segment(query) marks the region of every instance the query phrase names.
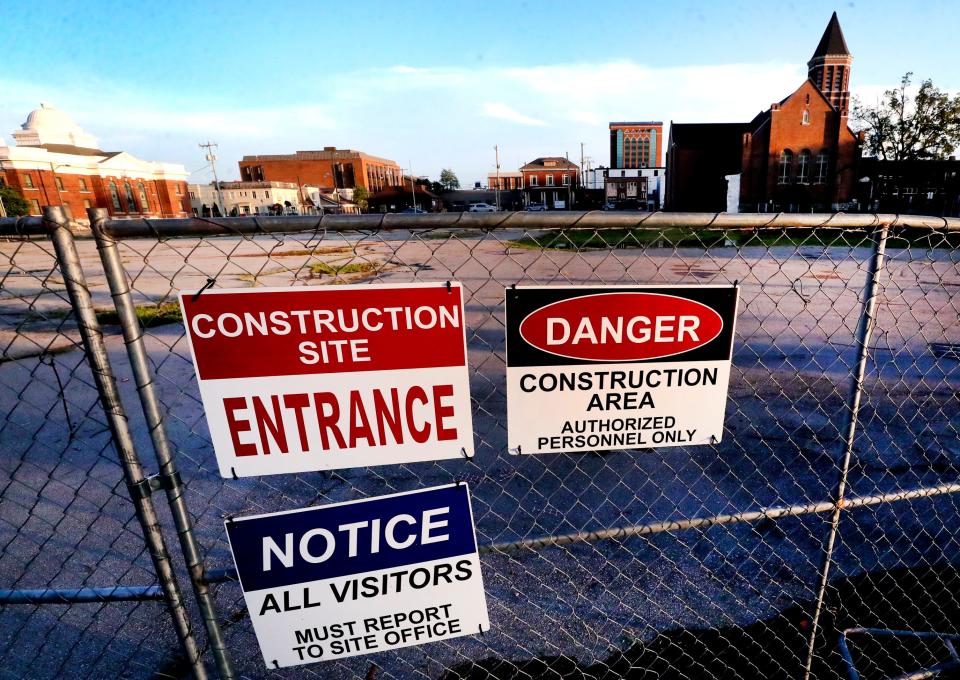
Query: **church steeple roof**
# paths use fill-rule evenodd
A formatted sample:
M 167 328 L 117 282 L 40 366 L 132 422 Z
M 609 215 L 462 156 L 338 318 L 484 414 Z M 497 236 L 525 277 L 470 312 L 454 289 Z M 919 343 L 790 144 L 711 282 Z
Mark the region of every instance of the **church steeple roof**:
M 823 57 L 830 55 L 850 55 L 836 12 L 833 12 L 832 16 L 814 53 L 812 58 Z

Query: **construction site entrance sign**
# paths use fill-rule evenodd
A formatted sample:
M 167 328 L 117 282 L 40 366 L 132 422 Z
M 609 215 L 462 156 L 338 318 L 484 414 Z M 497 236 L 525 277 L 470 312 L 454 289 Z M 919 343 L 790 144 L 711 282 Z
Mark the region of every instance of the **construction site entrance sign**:
M 228 520 L 225 526 L 248 609 L 267 667 L 283 667 L 337 659 L 481 633 L 490 628 L 467 484 L 461 483 L 386 496 Z
M 221 475 L 238 477 L 405 463 L 474 455 L 462 290 L 458 283 L 435 283 L 217 290 L 179 295 L 205 412 Z
M 508 443 L 511 454 L 528 454 L 633 449 L 710 444 L 721 441 L 729 380 L 739 288 L 731 286 L 589 287 L 519 287 L 506 289 L 506 316 Z

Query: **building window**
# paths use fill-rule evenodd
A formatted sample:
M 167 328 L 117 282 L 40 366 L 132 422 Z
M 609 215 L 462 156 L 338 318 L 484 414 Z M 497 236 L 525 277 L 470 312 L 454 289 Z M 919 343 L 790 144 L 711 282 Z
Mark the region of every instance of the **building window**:
M 25 188 L 31 189 L 35 187 L 34 186 L 32 175 L 28 174 L 25 174 L 22 176 L 24 189 Z
M 30 199 L 31 209 L 34 214 L 41 214 L 41 209 L 40 205 L 39 200 L 35 199 Z
M 827 67 L 826 85 L 825 91 L 830 92 L 833 88 L 833 74 L 834 70 L 832 66 Z
M 810 123 L 810 117 L 809 110 L 805 109 L 803 112 L 802 117 L 802 125 L 809 125 Z
M 181 185 L 177 184 L 176 187 L 176 195 L 178 196 L 182 196 L 182 189 Z
M 136 212 L 137 210 L 136 202 L 135 202 L 133 190 L 129 182 L 125 182 L 124 185 L 125 192 L 125 196 L 127 203 L 128 212 Z
M 194 192 L 192 191 L 188 191 L 190 199 L 196 199 L 196 196 Z
M 779 171 L 778 184 L 787 184 L 790 182 L 793 157 L 791 150 L 784 150 L 781 154 L 779 164 Z
M 142 182 L 138 184 L 138 192 L 140 197 L 141 205 L 141 212 L 146 213 L 150 212 L 149 202 L 146 190 L 144 185 Z
M 116 182 L 110 180 L 109 186 L 109 190 L 111 197 L 111 201 L 115 212 L 123 212 L 123 209 L 120 200 L 118 188 Z
M 554 175 L 552 174 L 547 174 L 546 177 L 546 185 L 549 186 L 554 186 Z
M 533 187 L 538 186 L 538 176 L 534 175 L 533 174 L 530 178 L 530 186 Z
M 797 182 L 800 184 L 808 184 L 810 176 L 810 168 L 811 152 L 806 149 L 799 154 L 798 161 Z
M 81 192 L 85 192 L 89 191 L 87 183 L 85 179 L 80 177 L 78 181 L 79 185 L 79 189 Z
M 270 195 L 269 191 L 265 191 L 264 194 L 266 196 L 264 197 L 269 199 L 270 197 Z
M 61 192 L 64 191 L 64 187 L 63 182 L 61 177 L 57 176 L 55 176 L 54 181 L 55 179 L 55 183 L 57 190 Z
M 570 179 L 571 181 L 570 175 L 566 174 L 562 174 L 562 183 L 565 187 L 570 185 Z
M 829 165 L 829 152 L 826 150 L 822 150 L 818 155 L 816 159 L 815 178 L 815 184 L 826 184 Z
M 257 198 L 257 194 L 256 191 L 252 191 L 252 198 Z

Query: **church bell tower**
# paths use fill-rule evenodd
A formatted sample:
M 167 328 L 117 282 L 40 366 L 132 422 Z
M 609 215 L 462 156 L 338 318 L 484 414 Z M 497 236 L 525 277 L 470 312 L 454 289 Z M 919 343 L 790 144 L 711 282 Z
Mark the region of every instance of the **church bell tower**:
M 842 116 L 847 116 L 849 108 L 849 88 L 850 68 L 853 58 L 847 47 L 836 12 L 834 12 L 812 57 L 808 63 L 808 76 L 834 107 L 838 109 Z

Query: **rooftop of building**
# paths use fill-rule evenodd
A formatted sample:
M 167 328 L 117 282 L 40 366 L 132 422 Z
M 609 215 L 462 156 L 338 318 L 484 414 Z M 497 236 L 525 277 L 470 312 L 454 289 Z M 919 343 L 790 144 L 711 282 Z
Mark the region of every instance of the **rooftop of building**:
M 522 166 L 520 170 L 537 170 L 549 168 L 562 168 L 579 169 L 579 166 L 564 157 L 539 157 Z
M 395 161 L 388 159 L 371 155 L 361 151 L 350 149 L 338 149 L 332 146 L 317 150 L 299 150 L 292 154 L 272 154 L 244 155 L 240 163 L 272 161 L 298 161 L 321 160 L 347 160 L 362 159 L 369 162 L 395 166 L 399 169 L 399 165 Z
M 609 127 L 613 128 L 614 127 L 639 126 L 663 126 L 663 121 L 617 121 L 609 123 Z
M 812 59 L 829 56 L 851 56 L 844 38 L 836 12 L 834 11 L 828 24 L 814 52 Z
M 670 138 L 673 145 L 680 146 L 701 146 L 752 131 L 753 127 L 752 122 L 741 123 L 671 123 L 670 132 Z

